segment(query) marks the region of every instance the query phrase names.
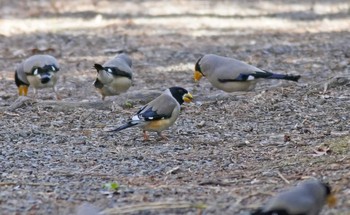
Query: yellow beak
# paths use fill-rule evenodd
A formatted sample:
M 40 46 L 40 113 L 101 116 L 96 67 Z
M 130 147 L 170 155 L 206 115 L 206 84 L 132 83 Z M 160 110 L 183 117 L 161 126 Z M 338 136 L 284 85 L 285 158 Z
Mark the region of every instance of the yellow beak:
M 183 96 L 183 100 L 188 103 L 192 101 L 193 97 L 191 93 L 188 93 Z
M 195 81 L 199 81 L 203 76 L 203 74 L 198 71 L 195 71 L 194 74 L 194 79 Z
M 332 194 L 328 196 L 326 200 L 328 206 L 330 207 L 334 207 L 336 205 L 337 201 L 337 200 L 334 194 Z

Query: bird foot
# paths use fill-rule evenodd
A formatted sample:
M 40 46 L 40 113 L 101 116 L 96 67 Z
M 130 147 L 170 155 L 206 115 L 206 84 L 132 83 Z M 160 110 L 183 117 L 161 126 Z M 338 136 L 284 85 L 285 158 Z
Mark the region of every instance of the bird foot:
M 149 141 L 149 136 L 146 131 L 143 131 L 143 139 L 144 137 L 143 142 Z
M 158 141 L 163 140 L 167 141 L 168 139 L 166 136 L 160 133 L 157 134 L 162 138 L 158 139 Z

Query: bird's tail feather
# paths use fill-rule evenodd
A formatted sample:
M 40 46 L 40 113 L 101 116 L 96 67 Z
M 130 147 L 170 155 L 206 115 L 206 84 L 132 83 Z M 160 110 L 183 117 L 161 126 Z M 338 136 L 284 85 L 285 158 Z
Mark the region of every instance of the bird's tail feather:
M 249 215 L 276 215 L 274 214 L 281 215 L 287 215 L 289 214 L 286 210 L 282 209 L 281 210 L 277 209 L 278 210 L 272 210 L 264 212 L 262 209 L 263 208 L 260 208 L 258 209 Z
M 264 213 L 263 213 L 261 208 L 260 208 L 255 211 L 249 214 L 252 215 L 264 215 Z
M 129 121 L 129 122 L 115 129 L 109 130 L 107 131 L 110 132 L 117 132 L 125 129 L 131 127 L 135 126 L 139 124 L 139 122 L 135 121 Z
M 98 72 L 105 69 L 104 68 L 101 64 L 94 64 L 94 67 L 97 71 Z
M 268 77 L 266 78 L 271 79 L 281 79 L 293 81 L 298 82 L 298 80 L 299 80 L 301 76 L 299 75 L 286 75 L 282 74 L 270 73 L 272 74 Z

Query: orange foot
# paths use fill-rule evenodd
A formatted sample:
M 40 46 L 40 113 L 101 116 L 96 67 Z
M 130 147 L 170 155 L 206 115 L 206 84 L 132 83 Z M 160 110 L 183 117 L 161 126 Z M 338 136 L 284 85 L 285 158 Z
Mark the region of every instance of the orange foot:
M 144 130 L 143 133 L 143 137 L 144 137 L 143 141 L 149 141 L 149 135 L 146 133 L 148 132 Z
M 161 138 L 161 140 L 166 140 L 167 142 L 168 138 L 160 132 L 157 132 L 157 133 Z

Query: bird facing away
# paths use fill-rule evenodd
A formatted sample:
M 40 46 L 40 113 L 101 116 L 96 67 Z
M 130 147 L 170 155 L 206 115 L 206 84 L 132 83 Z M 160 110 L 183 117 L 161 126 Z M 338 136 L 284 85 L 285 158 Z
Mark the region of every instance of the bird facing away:
M 292 188 L 277 195 L 268 201 L 266 205 L 251 214 L 254 215 L 318 215 L 322 209 L 323 205 L 327 203 L 330 207 L 336 205 L 336 199 L 331 191 L 331 187 L 327 184 L 323 183 L 318 180 L 307 180 Z
M 22 62 L 18 66 L 15 72 L 15 82 L 18 88 L 19 94 L 21 96 L 27 96 L 28 92 L 28 87 L 31 86 L 34 88 L 34 93 L 37 97 L 37 89 L 46 88 L 52 87 L 56 95 L 56 99 L 61 99 L 57 91 L 56 84 L 58 77 L 59 65 L 57 61 L 53 56 L 47 55 L 33 55 Z
M 161 95 L 141 108 L 139 110 L 132 118 L 128 123 L 110 131 L 120 131 L 127 128 L 135 126 L 140 127 L 143 131 L 144 142 L 145 141 L 149 140 L 149 135 L 148 137 L 147 131 L 151 131 L 156 132 L 162 139 L 167 140 L 167 137 L 160 133 L 174 124 L 179 115 L 180 111 L 180 107 L 183 102 L 192 102 L 193 96 L 186 89 L 179 87 L 171 87 L 163 92 Z
M 97 90 L 102 96 L 102 100 L 104 100 L 106 96 L 111 96 L 118 95 L 121 93 L 125 92 L 129 89 L 132 84 L 132 72 L 133 74 L 132 65 L 132 61 L 128 55 L 124 53 L 120 53 L 122 54 L 117 54 L 114 58 L 108 61 L 102 65 L 98 64 L 94 64 L 94 67 L 97 71 L 97 76 L 94 85 Z
M 256 84 L 259 79 L 281 79 L 293 81 L 297 82 L 301 76 L 278 74 L 266 71 L 253 66 L 241 61 L 232 58 L 224 57 L 212 54 L 207 54 L 202 57 L 197 61 L 195 65 L 194 78 L 195 81 L 199 81 L 204 75 L 213 86 L 226 92 L 248 91 L 254 89 Z

